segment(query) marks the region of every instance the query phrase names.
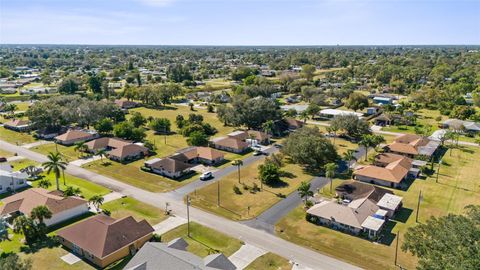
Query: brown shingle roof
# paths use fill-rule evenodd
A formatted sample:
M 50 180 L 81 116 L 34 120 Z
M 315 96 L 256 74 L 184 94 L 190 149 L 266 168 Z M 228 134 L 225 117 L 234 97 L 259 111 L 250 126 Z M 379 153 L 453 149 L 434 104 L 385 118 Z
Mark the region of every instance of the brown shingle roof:
M 211 141 L 216 145 L 231 148 L 239 150 L 242 150 L 248 147 L 249 146 L 248 143 L 245 142 L 241 140 L 230 137 L 221 137 L 223 138 L 218 138 Z
M 135 144 L 128 144 L 114 149 L 108 152 L 109 155 L 117 157 L 121 159 L 132 155 L 136 155 L 140 153 L 144 153 L 145 155 L 149 151 L 146 147 Z
M 124 247 L 137 240 L 146 236 L 154 231 L 151 225 L 145 220 L 138 222 L 131 216 L 117 220 L 105 215 L 100 214 L 63 229 L 58 232 L 57 235 L 76 245 L 94 255 L 95 257 L 102 258 Z
M 93 136 L 92 134 L 81 130 L 69 130 L 65 133 L 55 137 L 55 139 L 61 141 L 80 140 L 84 139 L 85 140 L 92 138 Z
M 223 158 L 224 154 L 221 152 L 212 148 L 208 147 L 192 147 L 179 151 L 179 153 L 171 156 L 171 157 L 182 161 L 189 160 L 193 159 L 198 157 L 201 158 L 209 160 L 215 160 L 219 158 Z
M 27 215 L 29 215 L 32 209 L 38 206 L 43 205 L 48 207 L 52 214 L 56 214 L 76 207 L 87 203 L 87 201 L 81 198 L 72 196 L 68 197 L 64 197 L 53 194 L 46 190 L 41 188 L 32 188 L 10 196 L 1 201 L 5 204 L 0 209 L 0 215 L 7 214 L 18 211 Z
M 113 138 L 103 137 L 86 143 L 87 147 L 91 150 L 97 150 L 107 148 L 105 147 L 117 148 L 121 147 L 125 145 L 131 144 L 133 142 L 117 138 Z
M 162 169 L 173 173 L 177 172 L 181 172 L 194 166 L 192 165 L 184 162 L 173 158 L 168 157 L 160 160 L 150 165 L 152 168 L 157 169 Z
M 381 153 L 375 156 L 375 162 L 377 162 L 383 164 L 388 164 L 402 159 L 405 158 L 404 156 L 396 154 L 390 153 Z M 408 160 L 410 160 L 409 158 Z
M 27 125 L 31 124 L 30 123 L 30 121 L 26 120 L 19 119 L 16 119 L 12 120 L 3 124 L 6 126 L 17 127 Z
M 375 166 L 371 165 L 370 166 L 366 166 L 354 172 L 355 175 L 360 175 L 366 177 L 373 178 L 390 182 L 400 183 L 408 173 L 411 167 L 411 160 L 405 157 L 393 162 L 384 167 Z

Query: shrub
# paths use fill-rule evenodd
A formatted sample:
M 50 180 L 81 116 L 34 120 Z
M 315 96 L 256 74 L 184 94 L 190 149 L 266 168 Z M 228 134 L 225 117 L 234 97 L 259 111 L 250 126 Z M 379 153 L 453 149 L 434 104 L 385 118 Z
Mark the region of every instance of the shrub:
M 234 185 L 233 188 L 234 193 L 238 195 L 242 194 L 241 190 L 237 187 L 239 186 Z

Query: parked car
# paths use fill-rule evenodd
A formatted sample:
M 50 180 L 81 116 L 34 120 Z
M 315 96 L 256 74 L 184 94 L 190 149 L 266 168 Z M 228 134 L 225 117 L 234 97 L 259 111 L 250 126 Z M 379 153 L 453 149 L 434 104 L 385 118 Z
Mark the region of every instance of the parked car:
M 205 172 L 200 176 L 200 180 L 207 180 L 211 178 L 213 178 L 213 176 L 212 172 Z
M 254 152 L 253 155 L 255 156 L 259 156 L 263 154 L 263 152 L 258 150 Z

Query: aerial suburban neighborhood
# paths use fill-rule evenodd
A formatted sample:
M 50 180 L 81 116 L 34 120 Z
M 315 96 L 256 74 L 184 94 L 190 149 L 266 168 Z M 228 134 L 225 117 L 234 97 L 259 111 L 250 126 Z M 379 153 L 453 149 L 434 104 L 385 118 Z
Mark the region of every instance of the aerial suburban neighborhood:
M 248 1 L 250 9 L 238 1 L 161 1 L 157 0 L 93 1 L 0 1 L 0 196 L 0 270 L 60 269 L 161 270 L 209 270 L 438 269 L 479 269 L 480 263 L 480 88 L 479 2 L 472 1 L 418 1 L 286 1 Z M 454 22 L 436 17 L 435 12 L 448 14 Z M 405 26 L 394 24 L 388 16 L 405 22 Z M 418 18 L 418 10 L 429 19 Z M 360 13 L 372 18 L 359 18 Z

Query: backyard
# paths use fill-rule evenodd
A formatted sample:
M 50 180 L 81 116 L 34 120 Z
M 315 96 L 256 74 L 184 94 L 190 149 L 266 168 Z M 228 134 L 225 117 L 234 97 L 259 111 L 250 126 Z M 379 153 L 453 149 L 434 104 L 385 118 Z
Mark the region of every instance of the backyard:
M 2 126 L 1 128 L 0 126 L 0 140 L 4 140 L 4 141 L 18 145 L 21 145 L 34 142 L 37 140 L 29 133 L 18 132 L 11 130 L 7 129 Z
M 54 153 L 58 151 L 64 158 L 66 162 L 70 162 L 79 159 L 82 153 L 78 152 L 74 150 L 74 146 L 64 146 L 60 144 L 50 143 L 46 144 L 44 144 L 39 146 L 35 146 L 29 149 L 31 150 L 42 154 L 47 155 L 51 152 Z
M 386 234 L 387 244 L 376 244 L 366 240 L 327 228 L 310 223 L 305 220 L 305 212 L 303 207 L 298 207 L 281 220 L 276 226 L 276 231 L 279 236 L 285 239 L 346 261 L 367 269 L 394 269 L 395 239 L 399 231 L 403 235 L 408 228 L 416 225 L 415 218 L 419 192 L 422 191 L 423 197 L 420 208 L 419 217 L 419 222 L 424 222 L 431 216 L 439 216 L 451 213 L 461 213 L 466 205 L 473 204 L 480 201 L 478 177 L 475 160 L 480 154 L 480 149 L 476 147 L 466 147 L 454 150 L 450 156 L 450 149 L 444 156 L 439 175 L 438 183 L 435 182 L 436 174 L 424 179 L 420 178 L 414 181 L 407 191 L 392 190 L 395 194 L 403 197 L 403 210 L 387 225 L 392 231 Z M 416 266 L 416 258 L 400 251 L 399 255 L 398 264 L 410 270 Z M 333 182 L 335 187 L 343 181 L 338 179 Z M 331 195 L 325 187 L 323 191 L 324 195 Z
M 218 183 L 213 183 L 198 190 L 190 194 L 192 203 L 196 207 L 207 210 L 234 220 L 243 220 L 252 218 L 258 215 L 292 192 L 296 190 L 302 181 L 307 181 L 312 180 L 313 176 L 306 174 L 300 166 L 293 164 L 287 163 L 280 169 L 287 173 L 281 177 L 282 182 L 275 187 L 271 187 L 263 185 L 264 190 L 256 191 L 251 190 L 255 183 L 259 188 L 262 186 L 258 177 L 258 166 L 264 162 L 260 160 L 240 169 L 240 180 L 241 184 L 238 183 L 238 175 L 236 171 L 226 176 L 219 181 L 220 191 L 220 206 L 217 205 L 217 201 Z M 236 194 L 233 189 L 234 185 L 239 188 L 241 194 Z

